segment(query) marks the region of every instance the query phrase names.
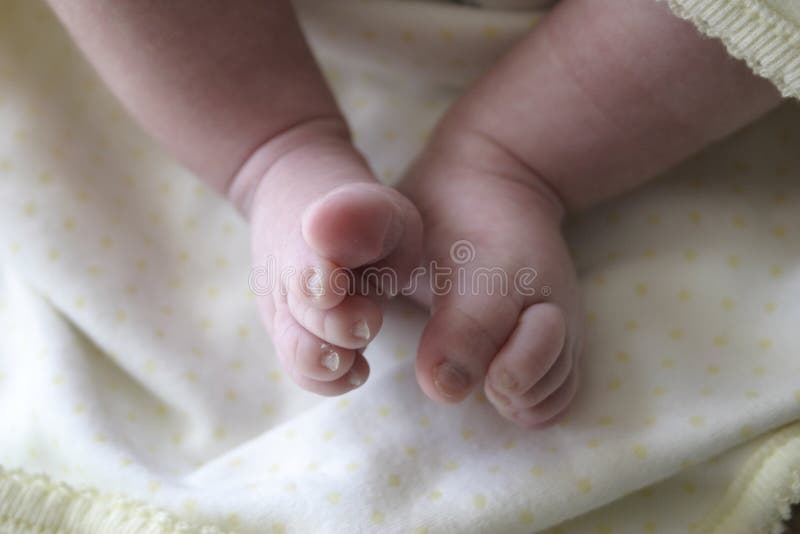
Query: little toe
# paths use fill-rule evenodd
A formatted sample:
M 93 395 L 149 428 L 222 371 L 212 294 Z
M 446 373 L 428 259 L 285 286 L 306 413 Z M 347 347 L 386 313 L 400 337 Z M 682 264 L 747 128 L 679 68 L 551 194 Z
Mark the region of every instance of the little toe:
M 327 343 L 349 349 L 356 349 L 365 347 L 374 337 L 380 329 L 382 322 L 382 312 L 378 303 L 372 298 L 360 295 L 352 295 L 347 297 L 335 307 L 323 310 L 309 305 L 305 299 L 298 298 L 295 294 L 289 293 L 287 301 L 288 307 L 290 312 L 297 322 L 311 333 Z
M 564 347 L 566 335 L 566 326 L 563 313 L 557 305 L 546 302 L 532 305 L 523 311 L 512 334 L 493 360 L 487 374 L 488 385 L 496 392 L 504 396 L 515 397 L 522 395 L 550 373 L 551 368 L 555 366 Z M 561 379 L 563 381 L 570 368 L 567 368 Z
M 296 321 L 284 304 L 277 309 L 274 318 L 274 339 L 278 353 L 285 368 L 294 377 L 305 377 L 314 381 L 327 382 L 335 381 L 348 373 L 356 359 L 356 351 L 329 343 L 308 331 Z
M 577 392 L 579 383 L 579 374 L 577 368 L 573 368 L 566 381 L 553 393 L 535 406 L 517 411 L 504 411 L 508 418 L 524 428 L 540 428 L 554 423 L 560 415 L 564 413 L 571 403 Z
M 291 374 L 292 378 L 296 384 L 308 391 L 325 396 L 334 396 L 343 394 L 359 387 L 365 383 L 370 373 L 370 369 L 367 361 L 363 355 L 359 351 L 355 351 L 355 360 L 349 370 L 343 375 L 335 380 L 329 381 L 321 381 L 313 379 L 301 374 Z

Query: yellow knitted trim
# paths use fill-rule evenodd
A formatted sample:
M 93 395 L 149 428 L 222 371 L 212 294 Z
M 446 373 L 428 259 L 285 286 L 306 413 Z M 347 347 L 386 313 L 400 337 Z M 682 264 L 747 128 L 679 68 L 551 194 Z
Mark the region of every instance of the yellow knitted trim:
M 194 526 L 178 519 L 166 512 L 115 495 L 103 494 L 93 490 L 77 491 L 62 483 L 56 483 L 44 476 L 27 474 L 17 470 L 9 472 L 0 467 L 0 532 L 18 534 L 40 533 L 65 534 L 164 534 L 168 533 L 183 534 L 223 534 L 222 530 L 213 526 Z
M 691 533 L 711 534 L 716 533 L 732 534 L 777 533 L 782 532 L 782 522 L 789 517 L 791 505 L 800 501 L 800 422 L 782 428 L 772 435 L 745 463 L 741 471 L 731 484 L 721 502 L 711 514 L 693 526 Z
M 800 29 L 796 24 L 782 16 L 761 0 L 666 0 L 676 15 L 692 22 L 702 33 L 721 40 L 731 55 L 746 62 L 755 73 L 769 80 L 787 97 L 800 98 Z

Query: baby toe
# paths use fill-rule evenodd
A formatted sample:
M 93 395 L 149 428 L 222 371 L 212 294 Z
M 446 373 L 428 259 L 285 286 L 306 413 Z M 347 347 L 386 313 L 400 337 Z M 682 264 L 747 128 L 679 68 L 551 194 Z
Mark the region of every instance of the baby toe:
M 321 381 L 313 379 L 301 374 L 291 374 L 292 378 L 296 384 L 306 390 L 320 395 L 329 396 L 341 395 L 359 387 L 365 383 L 370 373 L 370 369 L 367 361 L 363 355 L 359 351 L 355 351 L 355 359 L 349 370 L 343 376 L 331 381 Z
M 382 260 L 399 248 L 406 249 L 410 243 L 415 243 L 413 254 L 418 258 L 421 240 L 421 222 L 418 214 L 408 200 L 396 191 L 380 184 L 352 183 L 337 187 L 308 207 L 303 214 L 302 227 L 303 236 L 309 247 L 322 257 L 342 267 L 356 268 Z
M 558 417 L 564 413 L 571 403 L 577 392 L 579 383 L 579 374 L 577 368 L 573 368 L 566 381 L 553 393 L 535 406 L 520 410 L 505 410 L 504 415 L 523 428 L 539 428 L 555 423 Z
M 497 393 L 509 397 L 518 397 L 526 393 L 550 373 L 551 368 L 555 366 L 564 347 L 566 334 L 566 326 L 563 313 L 557 305 L 545 302 L 529 306 L 520 316 L 515 328 L 511 335 L 492 361 L 487 374 L 488 386 Z M 562 379 L 567 376 L 564 372 Z
M 376 335 L 382 325 L 382 312 L 380 306 L 374 299 L 359 295 L 350 295 L 332 309 L 320 309 L 309 305 L 307 300 L 299 298 L 293 294 L 289 294 L 287 301 L 290 313 L 301 326 L 325 342 L 349 349 L 356 349 L 365 347 Z
M 323 382 L 332 382 L 346 375 L 356 359 L 356 351 L 329 343 L 308 331 L 294 319 L 285 306 L 279 306 L 275 314 L 273 331 L 275 344 L 280 358 L 287 372 L 294 377 L 304 377 L 311 380 Z

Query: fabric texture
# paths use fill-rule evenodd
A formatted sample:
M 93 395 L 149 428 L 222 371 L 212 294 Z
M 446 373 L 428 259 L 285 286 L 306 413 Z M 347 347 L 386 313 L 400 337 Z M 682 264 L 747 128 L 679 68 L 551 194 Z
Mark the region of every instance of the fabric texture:
M 780 517 L 800 495 L 800 398 L 797 324 L 800 306 L 800 109 L 792 102 L 645 187 L 569 222 L 568 232 L 585 296 L 589 332 L 582 390 L 564 422 L 546 430 L 525 432 L 499 419 L 480 393 L 458 406 L 440 406 L 424 398 L 414 380 L 412 356 L 426 314 L 405 301 L 393 302 L 380 335 L 366 353 L 373 370 L 367 385 L 340 398 L 320 398 L 297 389 L 284 375 L 257 317 L 249 284 L 247 226 L 227 205 L 166 156 L 128 117 L 91 71 L 44 5 L 28 0 L 0 0 L 0 380 L 0 531 L 7 532 L 412 532 L 778 532 Z M 472 79 L 538 21 L 542 13 L 487 10 L 442 3 L 304 0 L 298 3 L 303 25 L 362 149 L 378 176 L 389 182 L 398 178 L 444 110 Z M 793 48 L 787 44 L 762 73 L 793 95 Z M 748 1 L 746 6 L 781 16 L 779 27 L 796 24 L 788 3 Z M 695 22 L 710 33 L 724 30 L 710 17 Z M 672 6 L 695 21 L 689 0 Z

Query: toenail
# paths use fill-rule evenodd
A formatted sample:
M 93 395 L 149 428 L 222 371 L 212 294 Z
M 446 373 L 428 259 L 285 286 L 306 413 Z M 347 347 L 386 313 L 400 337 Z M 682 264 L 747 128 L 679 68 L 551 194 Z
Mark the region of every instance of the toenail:
M 339 368 L 340 362 L 340 357 L 338 353 L 333 349 L 331 345 L 327 344 L 323 344 L 319 347 L 325 352 L 321 360 L 321 365 L 326 368 L 332 372 L 335 372 Z
M 517 381 L 513 375 L 507 371 L 501 371 L 503 372 L 499 375 L 498 382 L 501 388 L 506 391 L 511 392 L 515 391 L 518 385 Z
M 361 320 L 354 325 L 351 331 L 353 336 L 360 339 L 366 340 L 370 340 L 371 333 L 368 325 L 365 320 Z
M 446 362 L 439 365 L 435 372 L 434 384 L 438 391 L 444 396 L 451 399 L 460 399 L 466 393 L 470 386 L 470 381 L 468 373 L 461 367 L 449 362 Z
M 324 296 L 324 289 L 322 281 L 322 274 L 319 269 L 313 267 L 313 272 L 306 280 L 306 290 L 308 291 L 308 295 L 316 299 L 318 299 Z
M 364 382 L 362 378 L 359 374 L 355 372 L 351 372 L 349 376 L 348 381 L 352 386 L 357 387 L 361 386 Z
M 490 396 L 504 406 L 508 406 L 511 404 L 511 400 L 504 395 L 498 392 L 490 386 L 489 389 Z

